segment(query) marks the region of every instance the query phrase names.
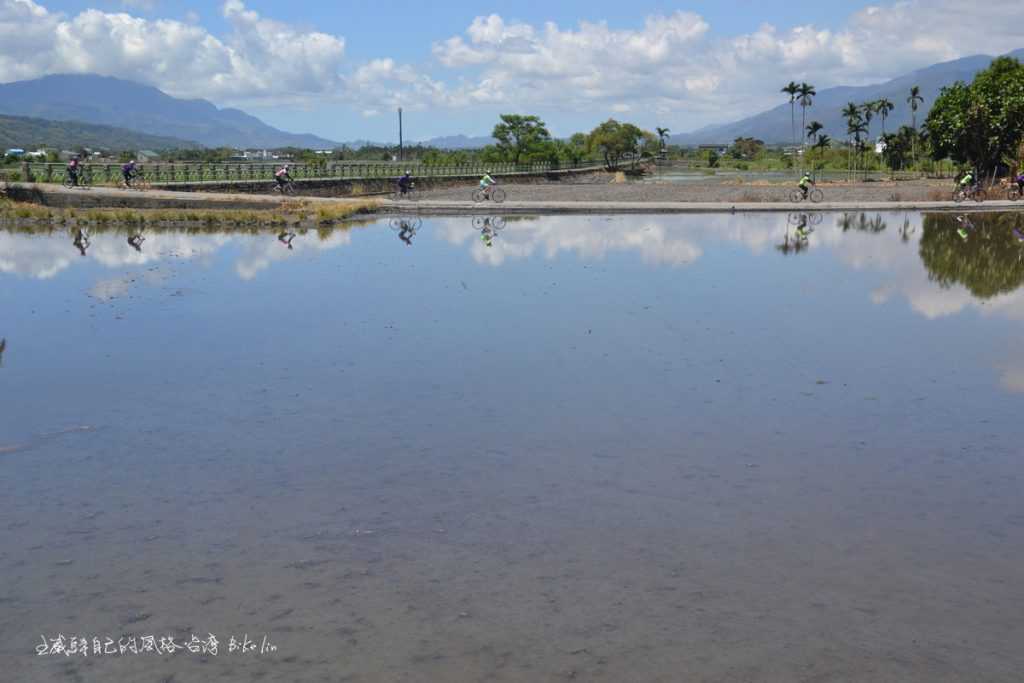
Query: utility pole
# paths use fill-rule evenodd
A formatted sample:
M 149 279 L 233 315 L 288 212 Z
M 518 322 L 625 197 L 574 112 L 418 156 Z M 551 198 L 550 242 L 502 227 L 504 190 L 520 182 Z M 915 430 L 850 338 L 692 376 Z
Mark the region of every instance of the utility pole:
M 403 109 L 399 106 L 398 111 L 399 135 L 399 161 L 404 161 L 403 133 L 402 120 Z

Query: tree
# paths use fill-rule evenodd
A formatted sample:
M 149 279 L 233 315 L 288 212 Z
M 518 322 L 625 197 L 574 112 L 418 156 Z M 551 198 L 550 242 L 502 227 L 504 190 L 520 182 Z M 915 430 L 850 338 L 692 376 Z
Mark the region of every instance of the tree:
M 895 171 L 904 167 L 907 159 L 912 152 L 917 134 L 911 127 L 903 126 L 894 134 L 883 135 L 882 139 L 884 144 L 883 157 L 890 169 Z
M 801 130 L 806 129 L 806 109 L 813 105 L 813 97 L 816 96 L 816 91 L 813 86 L 807 83 L 801 83 L 798 89 L 799 103 L 802 110 Z M 803 150 L 803 141 L 801 146 Z
M 885 136 L 885 122 L 887 117 L 895 108 L 894 104 L 886 98 L 883 97 L 875 102 L 875 110 L 880 115 L 882 123 L 882 135 Z
M 920 94 L 920 87 L 915 85 L 911 87 L 909 96 L 907 100 L 912 112 L 912 126 L 915 133 L 914 140 L 914 147 L 912 150 L 912 157 L 916 165 L 916 149 L 917 133 L 916 114 L 920 104 L 925 100 Z
M 656 127 L 656 132 L 661 145 L 661 149 L 664 150 L 667 148 L 666 144 L 666 140 L 670 132 L 669 128 Z
M 824 127 L 819 121 L 813 121 L 806 126 L 806 137 L 816 139 L 818 134 Z
M 657 138 L 652 133 L 645 131 L 630 123 L 620 123 L 614 119 L 610 119 L 595 128 L 588 136 L 588 149 L 601 155 L 608 170 L 616 170 L 623 159 L 627 157 L 632 159 L 634 166 L 641 155 L 652 153 L 657 144 Z
M 866 133 L 869 139 L 870 137 L 870 130 L 872 118 L 876 112 L 876 102 L 872 101 L 862 103 L 861 108 L 862 117 L 867 129 Z
M 861 108 L 853 102 L 849 102 L 847 106 L 841 112 L 847 123 L 847 131 L 848 139 L 852 136 L 857 135 L 857 148 L 859 152 L 859 134 L 864 129 L 861 112 Z M 853 167 L 853 149 L 851 146 L 851 151 L 849 157 L 849 166 Z
M 729 150 L 729 155 L 736 159 L 754 159 L 764 148 L 765 144 L 762 140 L 749 137 L 737 137 Z
M 500 118 L 500 122 L 493 127 L 492 136 L 498 141 L 496 148 L 505 160 L 517 164 L 531 160 L 531 156 L 546 156 L 551 152 L 548 148 L 551 138 L 544 122 L 537 116 L 527 116 L 512 114 L 502 114 Z
M 551 148 L 553 155 L 555 161 L 560 164 L 575 165 L 579 164 L 587 155 L 587 137 L 582 133 L 576 133 L 567 140 L 554 140 L 551 144 Z
M 1017 59 L 1001 57 L 994 60 L 989 68 L 979 73 L 970 85 L 960 82 L 943 89 L 928 115 L 925 126 L 931 141 L 932 157 L 937 160 L 948 157 L 959 163 L 970 163 L 982 173 L 994 172 L 997 166 L 1017 152 L 1024 137 L 1024 67 Z
M 792 80 L 788 85 L 781 89 L 782 93 L 788 94 L 790 98 L 789 102 L 791 106 L 791 130 L 792 142 L 795 147 L 796 143 L 795 112 L 796 97 L 800 89 L 799 85 Z

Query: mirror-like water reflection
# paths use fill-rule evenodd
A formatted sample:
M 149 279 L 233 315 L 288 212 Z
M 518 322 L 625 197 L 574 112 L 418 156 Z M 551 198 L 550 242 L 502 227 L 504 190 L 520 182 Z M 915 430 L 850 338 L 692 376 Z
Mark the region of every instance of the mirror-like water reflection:
M 1024 565 L 1024 505 L 1021 501 L 1024 275 L 1021 215 L 784 214 L 754 216 L 393 218 L 348 230 L 289 230 L 250 234 L 97 228 L 0 231 L 0 658 L 12 680 L 590 681 L 1013 681 L 1023 669 L 1020 567 Z M 217 638 L 221 654 L 36 656 L 41 636 Z M 229 653 L 227 639 L 246 635 L 275 652 Z

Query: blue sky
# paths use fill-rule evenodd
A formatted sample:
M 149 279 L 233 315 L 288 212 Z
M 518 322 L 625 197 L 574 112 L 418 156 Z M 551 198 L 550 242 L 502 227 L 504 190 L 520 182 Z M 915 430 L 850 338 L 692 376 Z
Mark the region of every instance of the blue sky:
M 199 3 L 164 0 L 0 0 L 0 82 L 71 71 L 101 73 L 149 83 L 177 96 L 206 98 L 222 106 L 238 106 L 288 130 L 313 132 L 335 140 L 395 140 L 394 108 L 405 108 L 407 138 L 422 139 L 444 134 L 486 134 L 501 111 L 539 113 L 557 136 L 588 129 L 610 116 L 679 132 L 740 118 L 779 103 L 778 87 L 791 80 L 807 80 L 819 87 L 880 81 L 932 63 L 978 53 L 999 53 L 1024 46 L 1018 26 L 1024 25 L 1024 3 L 995 0 L 965 11 L 954 0 L 903 0 L 888 2 L 697 0 L 687 3 L 521 0 L 503 8 L 467 2 L 271 2 L 264 0 L 219 0 Z

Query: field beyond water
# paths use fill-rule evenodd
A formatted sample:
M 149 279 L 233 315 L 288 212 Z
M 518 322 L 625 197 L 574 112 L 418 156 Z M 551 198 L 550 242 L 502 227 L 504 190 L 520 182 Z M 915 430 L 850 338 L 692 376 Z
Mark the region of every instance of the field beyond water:
M 826 682 L 1018 683 L 1024 667 L 1024 500 L 1021 496 L 1024 393 L 1024 215 L 887 213 L 390 218 L 344 229 L 177 229 L 20 225 L 0 229 L 0 656 L 3 680 L 207 683 L 212 681 L 526 683 Z M 108 653 L 151 638 L 175 650 Z M 89 657 L 60 651 L 60 638 L 89 643 Z

